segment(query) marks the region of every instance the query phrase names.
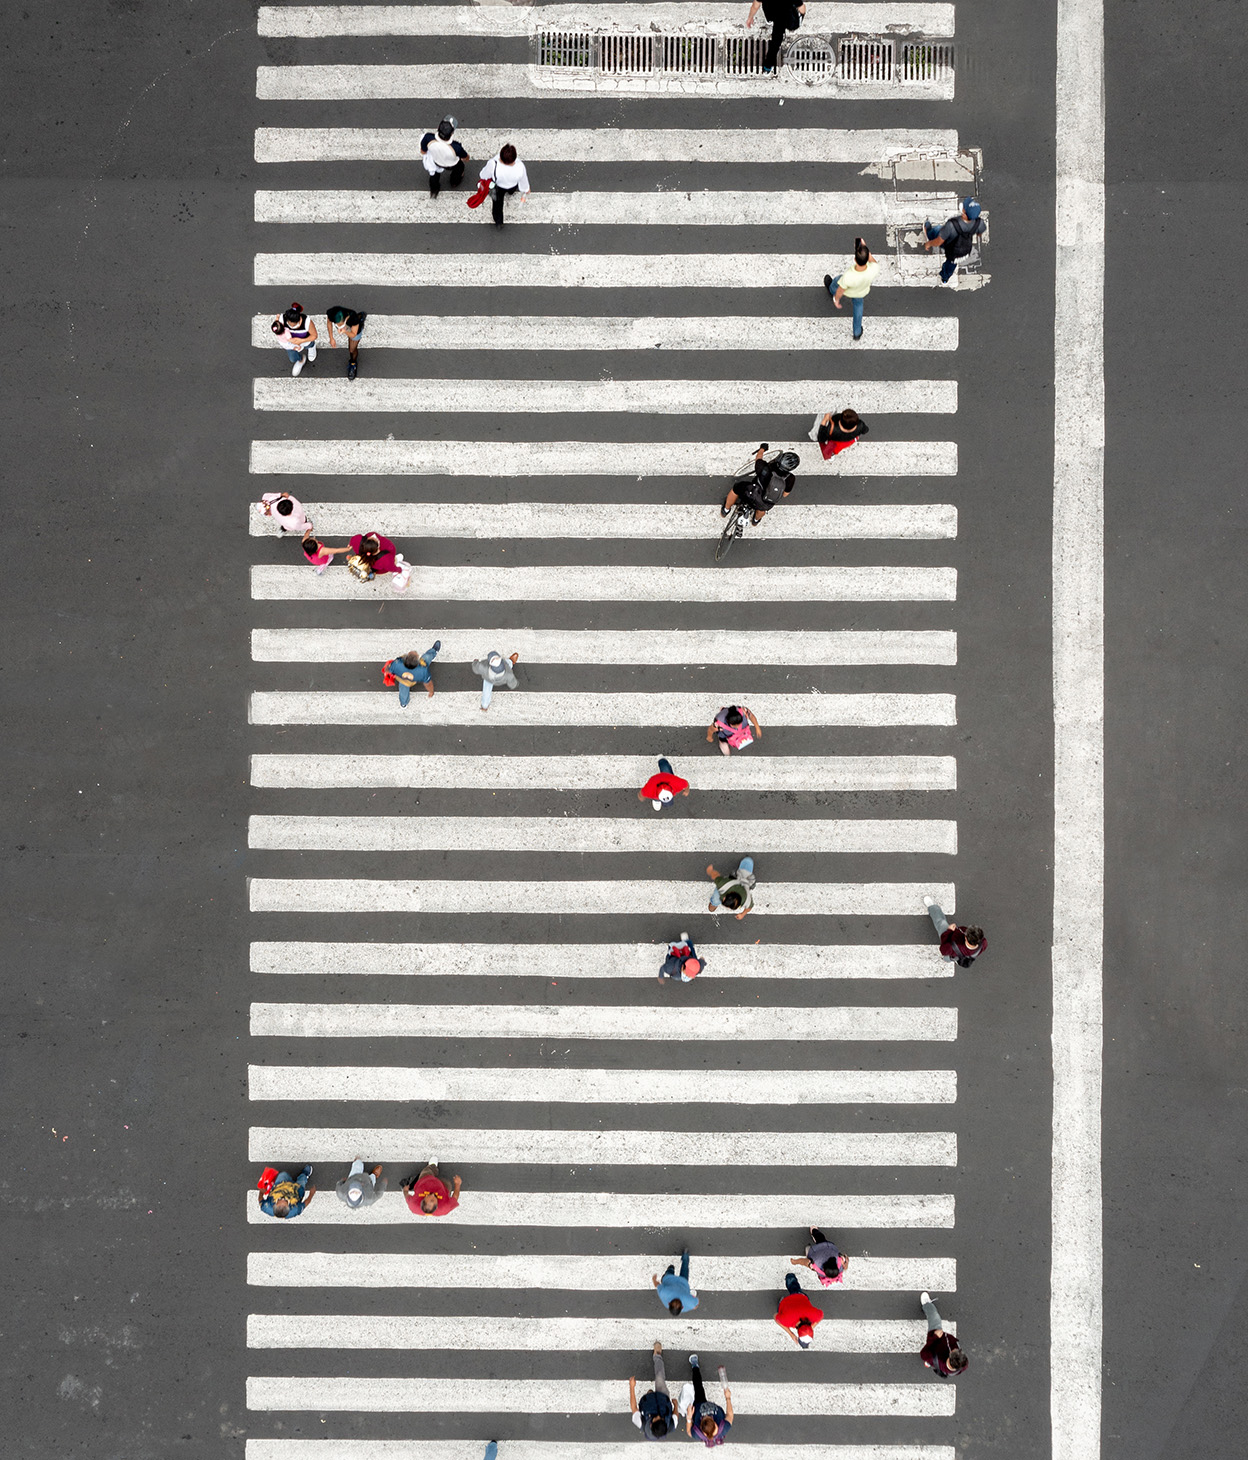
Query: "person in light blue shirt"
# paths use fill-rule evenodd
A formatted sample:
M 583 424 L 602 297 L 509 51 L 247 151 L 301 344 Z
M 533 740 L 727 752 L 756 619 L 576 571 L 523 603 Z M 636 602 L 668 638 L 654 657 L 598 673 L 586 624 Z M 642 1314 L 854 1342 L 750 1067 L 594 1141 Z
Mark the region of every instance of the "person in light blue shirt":
M 681 1257 L 680 1272 L 677 1276 L 674 1264 L 669 1266 L 661 1279 L 657 1273 L 652 1276 L 652 1282 L 660 1299 L 674 1317 L 698 1307 L 698 1292 L 690 1286 L 689 1279 L 690 1260 L 688 1251 L 684 1251 Z

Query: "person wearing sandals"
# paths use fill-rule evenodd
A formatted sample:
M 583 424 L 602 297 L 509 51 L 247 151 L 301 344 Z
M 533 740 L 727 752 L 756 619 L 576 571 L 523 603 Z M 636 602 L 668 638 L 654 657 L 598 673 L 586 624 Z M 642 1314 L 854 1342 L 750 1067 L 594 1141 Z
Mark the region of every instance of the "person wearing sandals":
M 761 728 L 754 714 L 745 706 L 728 705 L 720 710 L 706 732 L 707 743 L 717 740 L 721 754 L 728 757 L 733 750 L 742 750 L 757 739 L 761 740 Z

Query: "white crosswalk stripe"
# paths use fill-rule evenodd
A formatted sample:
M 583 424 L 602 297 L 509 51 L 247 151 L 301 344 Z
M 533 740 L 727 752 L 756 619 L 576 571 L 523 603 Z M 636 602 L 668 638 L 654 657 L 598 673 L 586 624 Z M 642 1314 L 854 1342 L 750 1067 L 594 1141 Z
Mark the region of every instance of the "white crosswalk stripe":
M 492 729 L 541 726 L 702 728 L 708 726 L 730 696 L 697 694 L 527 693 L 522 689 L 494 699 L 488 717 L 481 719 L 479 693 L 442 690 L 420 706 L 422 725 L 470 725 Z M 749 707 L 769 728 L 916 725 L 949 726 L 956 724 L 956 704 L 952 695 L 861 694 L 749 695 Z M 249 722 L 258 725 L 401 725 L 411 720 L 393 691 L 351 692 L 255 692 L 249 699 Z M 949 773 L 936 789 L 954 789 L 952 758 L 948 759 Z
M 401 440 L 256 440 L 251 443 L 250 469 L 253 474 L 522 477 L 617 476 L 634 478 L 709 477 L 717 479 L 716 491 L 723 491 L 742 463 L 740 451 L 721 445 L 693 443 L 519 442 L 492 443 L 486 452 L 477 442 Z M 864 440 L 825 463 L 817 451 L 807 448 L 801 459 L 801 475 L 870 477 L 949 476 L 957 472 L 957 444 L 948 441 L 880 442 Z M 785 514 L 802 512 L 800 504 L 785 504 Z M 611 521 L 612 504 L 603 503 L 603 519 Z M 636 536 L 644 535 L 645 516 L 638 518 Z M 482 507 L 484 520 L 500 507 Z M 779 530 L 801 535 L 796 526 Z M 708 519 L 706 508 L 700 508 L 703 524 Z
M 932 297 L 940 262 L 914 248 L 923 218 L 951 215 L 982 165 L 952 127 L 891 125 L 953 96 L 953 79 L 896 83 L 568 72 L 528 63 L 536 27 L 679 27 L 744 36 L 745 3 L 653 5 L 261 5 L 257 33 L 291 42 L 256 70 L 255 161 L 275 165 L 253 197 L 256 222 L 288 226 L 254 257 L 253 349 L 274 350 L 268 311 L 304 298 L 327 346 L 326 305 L 368 310 L 355 380 L 340 346 L 292 380 L 285 355 L 256 356 L 249 474 L 285 478 L 332 546 L 363 529 L 387 533 L 416 566 L 407 590 L 307 570 L 293 544 L 255 545 L 249 907 L 253 911 L 249 1159 L 290 1171 L 317 1163 L 306 1251 L 245 1192 L 251 1308 L 247 1321 L 251 1460 L 480 1459 L 489 1433 L 509 1460 L 617 1460 L 633 1434 L 620 1373 L 649 1374 L 651 1279 L 689 1244 L 702 1306 L 675 1319 L 655 1307 L 677 1384 L 689 1349 L 706 1353 L 709 1396 L 719 1354 L 761 1356 L 734 1386 L 734 1405 L 794 1460 L 953 1460 L 954 1386 L 921 1383 L 919 1290 L 956 1292 L 957 1264 L 937 1235 L 953 1231 L 958 1160 L 957 966 L 941 958 L 923 898 L 955 914 L 957 661 L 958 296 Z M 815 1343 L 855 1370 L 798 1359 L 770 1314 L 814 1222 L 852 1255 L 843 1288 L 803 1287 L 828 1314 Z M 799 492 L 717 566 L 718 503 L 763 436 L 800 454 Z M 926 0 L 813 7 L 801 36 L 953 37 L 954 7 Z M 432 1158 L 465 1181 L 458 1209 L 435 1224 L 412 1215 L 397 1189 L 353 1211 L 331 1189 L 357 1157 L 397 1183 Z M 476 242 L 448 225 L 490 222 L 462 205 L 480 163 L 508 140 L 528 163 L 534 193 Z M 428 199 L 419 143 L 451 105 L 472 158 L 461 190 Z M 860 342 L 821 284 L 849 267 L 853 232 L 865 233 L 881 264 Z M 708 917 L 707 859 L 731 868 L 743 853 L 760 859 L 751 920 Z M 435 695 L 404 706 L 380 684 L 383 663 L 439 640 Z M 727 759 L 703 738 L 716 711 L 744 701 L 764 726 L 760 743 Z M 871 436 L 827 462 L 807 435 L 822 413 L 849 405 L 869 420 Z M 520 689 L 499 691 L 485 715 L 468 665 L 490 649 L 519 654 Z M 696 985 L 656 984 L 668 938 L 688 927 L 706 967 Z M 693 793 L 659 815 L 636 798 L 664 754 Z M 857 1443 L 830 1443 L 787 1417 L 853 1416 Z M 839 99 L 871 103 L 874 128 L 820 126 Z M 481 120 L 491 98 L 526 100 L 516 131 Z M 805 859 L 838 853 L 911 859 L 838 864 L 846 881 Z M 774 1460 L 778 1447 L 735 1440 L 737 1460 Z M 378 1415 L 372 1438 L 344 1438 L 354 1412 Z M 540 1354 L 571 1355 L 579 1367 L 535 1367 Z M 722 125 L 735 97 L 748 100 L 741 127 Z M 368 101 L 421 101 L 401 118 Z M 588 1415 L 574 1441 L 552 1421 Z M 333 477 L 325 499 L 299 477 Z M 278 535 L 253 509 L 251 536 Z M 315 1411 L 318 1436 L 290 1436 Z
M 361 340 L 369 349 L 450 350 L 604 351 L 649 350 L 738 350 L 763 341 L 757 319 L 749 316 L 632 317 L 628 316 L 514 315 L 454 316 L 369 314 Z M 852 322 L 838 315 L 833 317 L 789 319 L 772 329 L 785 351 L 867 350 L 951 351 L 957 348 L 958 322 L 952 318 L 879 318 L 859 342 L 852 341 Z M 252 346 L 272 350 L 271 316 L 256 315 L 252 322 Z M 328 343 L 328 326 L 323 316 L 313 316 L 323 348 Z
M 606 952 L 600 944 L 561 943 L 543 946 L 535 956 L 530 945 L 487 943 L 426 943 L 259 941 L 251 943 L 251 971 L 273 975 L 431 977 L 436 978 L 536 976 L 561 979 L 654 978 L 662 957 L 653 944 L 612 944 Z M 758 944 L 727 945 L 700 938 L 696 946 L 716 979 L 929 979 L 953 977 L 954 965 L 940 957 L 934 944 Z
M 287 1436 L 279 1440 L 247 1439 L 244 1460 L 482 1460 L 482 1441 L 422 1440 L 299 1439 Z M 816 1444 L 800 1446 L 801 1460 L 955 1460 L 955 1447 L 938 1444 Z M 636 1450 L 633 1444 L 613 1442 L 507 1440 L 507 1460 L 635 1460 Z M 733 1446 L 735 1460 L 776 1460 L 774 1444 L 758 1444 L 736 1441 Z
M 527 163 L 669 161 L 773 166 L 785 163 L 868 164 L 917 151 L 935 158 L 955 156 L 958 149 L 958 132 L 950 129 L 857 129 L 779 128 L 754 131 L 739 129 L 594 128 L 510 129 L 505 133 L 475 126 L 470 137 L 476 152 L 487 159 L 509 140 Z M 419 161 L 421 143 L 430 128 L 260 127 L 255 132 L 254 155 L 257 163 L 364 161 Z M 457 6 L 456 15 L 498 13 L 503 7 L 473 11 Z

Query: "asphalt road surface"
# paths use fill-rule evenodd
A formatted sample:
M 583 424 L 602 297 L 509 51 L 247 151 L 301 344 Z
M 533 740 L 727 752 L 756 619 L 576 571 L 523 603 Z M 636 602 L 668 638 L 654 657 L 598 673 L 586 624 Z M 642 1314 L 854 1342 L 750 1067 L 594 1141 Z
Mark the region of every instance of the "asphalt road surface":
M 1055 6 L 956 5 L 957 97 L 936 88 L 816 100 L 784 87 L 740 96 L 529 93 L 489 68 L 527 64 L 528 41 L 509 33 L 299 38 L 258 34 L 256 7 L 115 3 L 83 15 L 35 5 L 9 19 L 5 226 L 9 267 L 6 771 L 6 1455 L 336 1460 L 438 1455 L 597 1456 L 631 1442 L 626 1385 L 662 1338 L 674 1389 L 691 1346 L 729 1370 L 738 1415 L 729 1442 L 829 1460 L 1051 1455 L 1051 1263 L 1053 778 L 1052 602 L 1054 287 Z M 1234 224 L 1243 192 L 1232 8 L 1142 5 L 1106 25 L 1104 1295 L 1102 1435 L 1064 1458 L 1237 1456 L 1242 1448 L 1243 1061 L 1242 410 Z M 911 149 L 979 149 L 991 234 L 975 287 L 941 291 L 885 229 L 962 190 L 877 164 Z M 416 566 L 408 594 L 308 572 L 250 504 L 291 490 L 331 541 L 380 525 Z M 734 469 L 761 440 L 802 453 L 796 494 L 715 569 L 716 505 Z M 461 1212 L 435 1223 L 409 1218 L 397 1195 L 350 1215 L 331 1190 L 356 1154 L 402 1178 L 434 1156 L 465 1181 Z M 293 380 L 263 321 L 293 300 L 369 311 L 356 382 L 335 350 Z M 806 1290 L 828 1317 L 810 1354 L 790 1347 L 770 1316 L 811 1221 L 852 1256 L 844 1288 Z M 511 128 L 525 141 L 534 196 L 501 233 L 462 206 L 478 166 Z M 819 283 L 862 231 L 886 267 L 857 345 Z M 409 139 L 453 109 L 472 158 L 465 187 L 430 204 Z M 991 948 L 969 972 L 940 963 L 919 895 L 955 885 L 958 919 L 983 923 Z M 918 1288 L 931 1287 L 972 1357 L 955 1390 L 921 1368 Z M 280 1226 L 254 1209 L 259 1170 L 308 1162 L 321 1192 L 304 1216 Z M 755 855 L 759 908 L 741 923 L 704 913 L 705 865 Z M 442 639 L 435 696 L 402 710 L 379 680 L 382 660 Z M 816 412 L 858 402 L 872 435 L 826 468 L 807 435 Z M 764 739 L 727 761 L 703 740 L 705 707 L 751 703 Z M 648 1284 L 688 1244 L 702 1303 L 681 1321 L 662 1313 Z M 471 659 L 520 647 L 519 680 L 481 716 Z M 664 942 L 688 928 L 709 963 L 694 985 L 656 984 Z M 658 816 L 635 793 L 661 754 L 694 788 Z M 286 87 L 308 66 L 334 66 L 306 98 L 258 99 Z M 688 132 L 738 132 L 718 162 Z M 382 129 L 333 144 L 315 129 Z

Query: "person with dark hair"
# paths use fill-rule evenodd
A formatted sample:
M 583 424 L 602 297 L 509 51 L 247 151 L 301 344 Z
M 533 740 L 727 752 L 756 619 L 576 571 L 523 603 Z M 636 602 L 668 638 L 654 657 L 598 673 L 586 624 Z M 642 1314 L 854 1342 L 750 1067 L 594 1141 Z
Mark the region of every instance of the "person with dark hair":
M 707 730 L 705 739 L 709 743 L 717 739 L 721 754 L 728 757 L 733 750 L 742 750 L 757 739 L 761 739 L 761 728 L 754 714 L 745 706 L 729 705 L 718 711 L 714 720 Z
M 795 1274 L 785 1274 L 786 1293 L 779 1299 L 775 1322 L 804 1350 L 812 1346 L 815 1327 L 823 1320 L 824 1314 L 812 1304 L 803 1292 Z
M 972 253 L 975 238 L 983 234 L 988 226 L 981 216 L 981 207 L 973 197 L 969 196 L 963 200 L 959 215 L 950 218 L 939 229 L 928 219 L 924 225 L 926 241 L 923 246 L 927 251 L 940 246 L 943 250 L 946 259 L 940 271 L 940 282 L 956 289 L 958 277 L 958 262 Z
M 349 553 L 347 565 L 357 576 L 366 581 L 370 577 L 378 575 L 393 575 L 392 587 L 397 591 L 403 591 L 409 583 L 412 567 L 397 550 L 395 544 L 387 537 L 375 531 L 357 533 L 349 541 Z
M 840 1252 L 836 1245 L 817 1228 L 810 1227 L 811 1242 L 806 1246 L 804 1257 L 791 1259 L 791 1265 L 809 1268 L 824 1287 L 843 1282 L 844 1273 L 849 1264 L 849 1258 Z
M 714 913 L 726 910 L 734 913 L 737 920 L 743 919 L 753 908 L 753 889 L 756 884 L 753 857 L 743 857 L 735 873 L 719 874 L 712 864 L 707 866 L 706 873 L 715 883 L 707 910 Z
M 495 157 L 490 159 L 480 173 L 480 185 L 475 199 L 468 199 L 470 206 L 482 202 L 492 182 L 493 188 L 492 212 L 494 224 L 501 228 L 504 223 L 504 198 L 519 191 L 521 204 L 526 202 L 530 192 L 530 185 L 525 166 L 519 159 L 515 146 L 509 143 L 503 146 Z
M 795 4 L 793 0 L 752 0 L 746 21 L 747 28 L 751 28 L 760 7 L 771 26 L 771 35 L 764 59 L 763 74 L 774 74 L 777 64 L 779 51 L 787 31 L 797 31 L 806 12 L 806 3 Z
M 295 534 L 302 535 L 313 530 L 313 523 L 307 516 L 302 504 L 288 492 L 269 492 L 263 494 L 257 506 L 260 515 L 275 522 L 281 534 Z
M 699 956 L 687 932 L 681 932 L 678 940 L 667 945 L 667 952 L 657 980 L 662 983 L 670 979 L 687 983 L 692 981 L 707 965 Z
M 347 345 L 349 354 L 347 370 L 347 378 L 354 381 L 358 372 L 358 358 L 359 338 L 363 330 L 367 315 L 335 304 L 326 311 L 326 318 L 330 348 L 336 348 L 335 325 L 340 330 Z
M 431 1161 L 424 1166 L 418 1175 L 401 1184 L 401 1189 L 410 1211 L 415 1215 L 440 1216 L 448 1214 L 458 1207 L 462 1181 L 460 1176 L 454 1176 L 450 1190 L 438 1175 L 438 1163 Z
M 300 1216 L 316 1195 L 317 1187 L 308 1185 L 314 1168 L 310 1165 L 303 1168 L 297 1176 L 292 1178 L 289 1172 L 279 1171 L 273 1185 L 266 1194 L 263 1190 L 259 1194 L 259 1207 L 264 1214 L 280 1219 L 290 1219 Z
M 697 1307 L 699 1302 L 697 1291 L 689 1284 L 690 1258 L 687 1250 L 681 1254 L 679 1276 L 674 1263 L 669 1266 L 661 1279 L 658 1274 L 652 1274 L 652 1285 L 656 1290 L 659 1298 L 673 1316 L 679 1316 L 682 1312 L 691 1311 Z
M 824 275 L 824 285 L 835 306 L 840 309 L 844 298 L 851 300 L 853 319 L 853 340 L 862 339 L 864 300 L 881 267 L 862 238 L 855 238 L 854 261 L 852 268 L 835 277 Z
M 630 1406 L 633 1424 L 639 1428 L 646 1440 L 663 1440 L 676 1427 L 677 1419 L 667 1386 L 661 1343 L 656 1341 L 653 1346 L 654 1388 L 638 1399 L 636 1389 L 637 1382 L 635 1376 L 629 1379 Z
M 350 547 L 332 548 L 315 537 L 309 529 L 302 538 L 301 547 L 307 561 L 320 576 L 331 565 L 335 554 L 350 554 Z
M 317 331 L 315 323 L 309 318 L 300 303 L 294 302 L 280 315 L 274 318 L 270 325 L 279 345 L 285 349 L 292 366 L 292 376 L 299 377 L 305 365 L 314 363 L 317 355 Z
M 707 1400 L 701 1377 L 699 1356 L 693 1353 L 689 1357 L 692 1378 L 693 1398 L 686 1410 L 687 1436 L 700 1438 L 708 1448 L 723 1444 L 734 1421 L 734 1413 L 730 1389 L 724 1388 L 724 1408 Z
M 429 177 L 429 190 L 431 199 L 438 199 L 444 172 L 448 187 L 457 188 L 463 179 L 466 162 L 471 159 L 464 147 L 457 141 L 453 140 L 457 125 L 456 117 L 448 115 L 441 120 L 436 129 L 425 133 L 421 141 L 421 155 L 424 167 Z
M 428 697 L 432 697 L 434 693 L 430 667 L 441 647 L 439 640 L 423 655 L 414 652 L 410 652 L 389 662 L 386 666 L 386 672 L 393 677 L 398 689 L 400 707 L 408 707 L 412 689 L 419 684 L 425 683 Z
M 920 1293 L 920 1302 L 927 1320 L 928 1332 L 927 1340 L 921 1352 L 924 1365 L 943 1378 L 957 1378 L 967 1369 L 969 1360 L 956 1338 L 944 1331 L 942 1318 L 927 1291 Z
M 951 924 L 945 916 L 940 906 L 930 897 L 924 896 L 923 902 L 940 939 L 940 954 L 947 960 L 956 961 L 959 967 L 967 968 L 986 950 L 986 938 L 979 927 Z
M 815 437 L 825 461 L 836 456 L 870 432 L 869 428 L 851 407 L 838 412 L 829 412 L 818 422 Z
M 796 481 L 795 472 L 801 460 L 793 451 L 781 451 L 773 462 L 764 458 L 770 443 L 763 442 L 754 456 L 753 476 L 735 482 L 728 492 L 721 509 L 721 516 L 726 517 L 738 499 L 753 509 L 752 523 L 756 526 L 774 505 L 790 496 Z

